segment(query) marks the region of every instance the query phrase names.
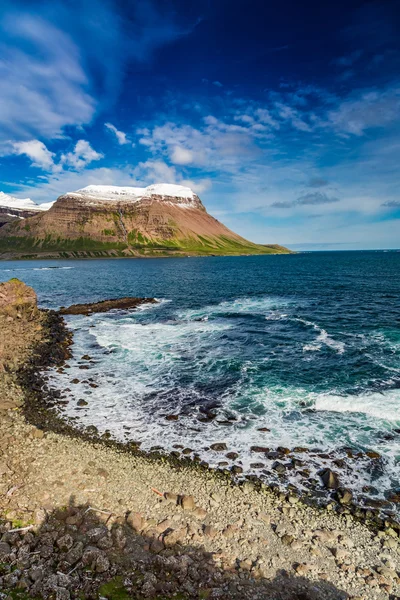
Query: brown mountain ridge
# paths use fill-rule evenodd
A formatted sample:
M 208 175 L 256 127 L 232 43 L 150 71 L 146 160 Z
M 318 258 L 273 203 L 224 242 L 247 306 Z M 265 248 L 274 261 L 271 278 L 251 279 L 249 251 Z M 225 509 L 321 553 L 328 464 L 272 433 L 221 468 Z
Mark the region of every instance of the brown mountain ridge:
M 289 253 L 289 249 L 276 245 L 261 245 L 250 242 L 230 230 L 207 212 L 199 197 L 190 188 L 172 184 L 156 184 L 145 188 L 106 186 L 91 186 L 60 196 L 50 209 L 33 216 L 16 220 L 0 228 L 0 258 L 16 257 L 23 258 L 47 257 L 58 258 L 111 256 L 110 257 L 189 255 L 233 255 Z

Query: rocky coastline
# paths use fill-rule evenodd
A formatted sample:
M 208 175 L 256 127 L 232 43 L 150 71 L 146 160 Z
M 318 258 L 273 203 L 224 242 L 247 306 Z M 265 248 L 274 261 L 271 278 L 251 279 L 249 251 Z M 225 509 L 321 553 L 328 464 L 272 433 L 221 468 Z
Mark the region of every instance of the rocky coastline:
M 35 293 L 15 282 L 9 288 L 0 290 L 1 349 L 8 339 L 8 350 L 1 359 L 0 445 L 0 589 L 4 597 L 84 598 L 269 598 L 282 599 L 397 598 L 399 593 L 400 551 L 398 525 L 371 512 L 332 502 L 325 509 L 300 501 L 296 494 L 284 494 L 254 480 L 235 485 L 228 473 L 218 473 L 183 456 L 165 456 L 156 451 L 145 455 L 137 445 L 118 444 L 106 436 L 99 439 L 94 431 L 80 432 L 51 409 L 63 400 L 46 388 L 45 367 L 62 365 L 70 355 L 71 337 L 60 314 L 37 310 Z M 10 293 L 16 287 L 19 294 Z

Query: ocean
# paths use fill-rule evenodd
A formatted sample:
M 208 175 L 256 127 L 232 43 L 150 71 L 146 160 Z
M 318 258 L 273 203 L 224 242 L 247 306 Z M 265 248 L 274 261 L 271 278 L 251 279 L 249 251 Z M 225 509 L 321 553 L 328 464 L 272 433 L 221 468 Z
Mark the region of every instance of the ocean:
M 214 466 L 229 470 L 233 465 L 283 488 L 293 485 L 299 489 L 323 494 L 318 473 L 327 466 L 338 472 L 340 484 L 373 505 L 400 492 L 400 251 L 362 251 L 358 252 L 320 252 L 270 256 L 151 259 L 0 262 L 0 281 L 16 276 L 37 290 L 40 306 L 50 308 L 125 296 L 157 297 L 159 304 L 142 306 L 138 311 L 67 317 L 67 322 L 74 332 L 73 357 L 64 373 L 50 372 L 50 386 L 61 390 L 70 389 L 63 411 L 80 427 L 92 425 L 122 441 L 137 440 L 143 449 L 185 450 Z M 276 447 L 299 448 L 293 455 L 276 454 Z M 210 448 L 214 444 L 224 444 L 224 452 Z M 87 353 L 93 361 L 81 360 Z M 82 398 L 88 405 L 77 406 Z M 277 462 L 285 466 L 277 470 Z

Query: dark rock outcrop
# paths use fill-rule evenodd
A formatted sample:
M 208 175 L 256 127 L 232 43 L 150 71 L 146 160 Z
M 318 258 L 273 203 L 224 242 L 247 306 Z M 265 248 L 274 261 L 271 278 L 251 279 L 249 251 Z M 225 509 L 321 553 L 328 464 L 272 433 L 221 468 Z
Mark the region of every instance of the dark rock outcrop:
M 106 300 L 94 303 L 80 304 L 71 305 L 70 307 L 61 307 L 60 314 L 65 315 L 89 315 L 93 313 L 101 313 L 116 309 L 124 310 L 136 308 L 141 305 L 151 303 L 158 303 L 154 298 L 146 298 L 126 297 L 124 298 Z

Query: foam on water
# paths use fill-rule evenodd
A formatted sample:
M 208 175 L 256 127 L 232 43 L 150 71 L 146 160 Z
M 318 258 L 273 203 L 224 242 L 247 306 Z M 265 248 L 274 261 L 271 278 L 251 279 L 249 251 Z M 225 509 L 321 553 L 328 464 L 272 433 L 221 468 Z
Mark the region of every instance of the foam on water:
M 321 344 L 328 346 L 336 351 L 341 355 L 345 350 L 345 344 L 332 338 L 325 329 L 321 328 L 318 324 L 306 320 L 299 318 L 293 319 L 305 325 L 305 326 L 310 327 L 318 333 L 318 335 L 314 343 L 310 344 L 303 345 L 303 351 L 317 351 L 321 349 Z
M 384 393 L 372 393 L 359 396 L 344 397 L 333 395 L 322 395 L 317 398 L 315 404 L 316 410 L 323 411 L 328 411 L 344 413 L 362 413 L 380 419 L 400 424 L 399 397 L 399 389 L 387 391 Z
M 19 267 L 14 269 L 4 269 L 4 272 L 25 271 L 39 271 L 60 270 L 70 270 L 75 268 L 71 266 L 51 266 L 49 267 L 39 267 L 23 268 Z

